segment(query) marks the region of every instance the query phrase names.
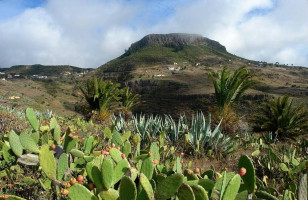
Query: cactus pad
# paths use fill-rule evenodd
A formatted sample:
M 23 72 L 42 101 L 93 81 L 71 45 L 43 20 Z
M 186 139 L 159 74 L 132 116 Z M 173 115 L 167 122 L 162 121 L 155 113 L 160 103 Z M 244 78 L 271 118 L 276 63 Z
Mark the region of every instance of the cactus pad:
M 187 184 L 183 183 L 179 189 L 178 192 L 177 197 L 178 195 L 179 200 L 195 200 L 194 192 L 193 191 L 191 187 Z
M 63 176 L 66 171 L 68 167 L 68 157 L 66 153 L 65 153 L 61 154 L 61 155 L 58 160 L 57 167 L 58 165 L 57 170 L 57 178 L 58 180 L 62 180 Z
M 103 184 L 101 178 L 102 177 L 101 172 L 95 162 L 95 158 L 92 162 L 87 163 L 86 167 L 86 171 L 88 176 L 90 179 L 99 190 L 102 190 L 103 188 Z
M 222 200 L 234 200 L 237 194 L 240 187 L 241 179 L 241 178 L 237 173 L 229 182 L 227 186 L 223 195 L 223 196 Z
M 102 191 L 100 194 L 101 198 L 104 200 L 118 200 L 119 196 L 119 195 L 118 191 L 111 188 L 110 189 L 106 191 Z
M 32 137 L 24 132 L 22 133 L 21 133 L 19 137 L 20 139 L 20 141 L 23 147 L 27 150 L 34 153 L 39 153 L 39 150 L 35 142 Z
M 94 194 L 90 192 L 87 188 L 80 184 L 74 184 L 73 186 L 69 188 L 69 193 L 68 195 L 70 199 L 75 200 L 98 200 L 98 198 L 94 196 Z
M 107 158 L 108 159 L 104 159 L 102 165 L 101 172 L 102 178 L 102 182 L 105 189 L 108 190 L 113 184 L 113 174 L 114 176 L 113 162 L 112 160 Z
M 203 187 L 199 185 L 195 185 L 191 187 L 194 193 L 195 199 L 196 200 L 208 200 L 208 196 L 207 193 Z
M 153 162 L 152 157 L 148 157 L 144 160 L 143 160 L 141 168 L 141 173 L 143 173 L 150 181 L 152 178 L 153 174 L 154 166 Z
M 49 178 L 53 180 L 57 179 L 56 178 L 56 171 L 57 167 L 56 166 L 56 162 L 52 151 L 49 150 L 49 146 L 47 145 L 43 145 L 41 148 L 39 155 L 40 165 L 47 176 Z
M 20 139 L 16 132 L 13 129 L 11 132 L 10 130 L 9 139 L 9 143 L 11 147 L 12 150 L 17 157 L 20 157 L 22 155 L 23 151 L 23 146 L 21 144 Z
M 241 156 L 238 162 L 238 169 L 244 168 L 246 169 L 246 173 L 245 175 L 241 177 L 246 185 L 247 185 L 247 189 L 249 193 L 254 193 L 256 183 L 255 170 L 253 165 L 249 157 L 248 157 L 244 155 L 242 156 Z
M 121 154 L 121 150 L 120 152 L 119 150 L 115 148 L 111 148 L 109 152 L 110 152 L 110 155 L 115 162 L 117 163 L 121 161 L 122 160 L 123 160 L 121 156 L 122 152 Z
M 145 175 L 141 173 L 139 179 L 140 179 L 140 183 L 147 196 L 149 200 L 154 200 L 154 192 L 151 184 L 148 179 Z
M 38 131 L 39 127 L 39 123 L 37 119 L 34 111 L 32 110 L 34 109 L 28 108 L 26 110 L 26 117 L 30 123 L 32 127 L 35 131 Z
M 85 144 L 84 152 L 88 154 L 91 152 L 93 146 L 94 138 L 95 137 L 91 136 L 90 137 L 86 139 Z
M 177 173 L 168 177 L 162 181 L 157 185 L 157 189 L 155 195 L 158 200 L 163 199 L 167 199 L 172 197 L 177 191 L 182 184 L 184 180 L 184 176 L 181 174 Z
M 129 168 L 130 166 L 129 162 L 125 159 L 124 160 L 122 159 L 116 166 L 114 169 L 113 182 L 114 184 L 118 182 L 124 175 Z
M 137 191 L 135 183 L 128 177 L 127 176 L 123 176 L 123 179 L 122 177 L 121 182 L 119 188 L 119 200 L 136 200 L 137 196 Z

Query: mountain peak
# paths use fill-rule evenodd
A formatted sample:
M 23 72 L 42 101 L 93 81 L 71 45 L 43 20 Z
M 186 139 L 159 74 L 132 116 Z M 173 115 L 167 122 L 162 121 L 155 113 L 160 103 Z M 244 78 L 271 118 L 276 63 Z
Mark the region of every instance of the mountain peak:
M 153 44 L 154 45 L 166 46 L 170 47 L 174 47 L 186 45 L 190 45 L 197 46 L 202 45 L 209 46 L 216 49 L 224 51 L 226 51 L 226 48 L 218 42 L 213 40 L 211 40 L 198 34 L 176 33 L 171 33 L 169 34 L 150 34 L 144 37 L 140 40 L 132 44 L 130 48 L 129 49 L 130 52 L 133 52 L 145 46 Z

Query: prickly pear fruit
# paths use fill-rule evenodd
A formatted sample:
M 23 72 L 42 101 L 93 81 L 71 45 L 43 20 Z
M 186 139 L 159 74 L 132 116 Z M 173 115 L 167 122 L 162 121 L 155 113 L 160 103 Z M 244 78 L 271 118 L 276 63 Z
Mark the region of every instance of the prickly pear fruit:
M 148 156 L 151 157 L 152 156 L 152 152 L 148 152 Z
M 93 183 L 89 183 L 88 186 L 89 189 L 92 190 L 95 188 L 94 184 Z
M 125 154 L 121 154 L 122 159 L 125 159 Z
M 246 173 L 246 169 L 242 167 L 239 171 L 239 175 L 242 176 L 244 176 Z
M 50 147 L 51 150 L 54 150 L 56 147 L 55 143 L 54 145 L 53 143 Z
M 154 164 L 157 164 L 157 160 L 155 158 L 153 161 Z
M 70 188 L 71 186 L 71 185 L 68 181 L 65 185 L 66 188 Z
M 69 191 L 66 189 L 62 189 L 61 192 L 61 194 L 65 196 L 68 195 Z
M 73 176 L 70 180 L 70 184 L 72 185 L 76 184 L 77 181 L 76 180 Z
M 112 144 L 112 148 L 115 148 L 115 144 L 113 142 Z
M 200 172 L 199 168 L 195 168 L 194 171 L 195 174 L 201 173 Z
M 83 181 L 83 176 L 82 175 L 78 175 L 77 180 L 80 185 Z

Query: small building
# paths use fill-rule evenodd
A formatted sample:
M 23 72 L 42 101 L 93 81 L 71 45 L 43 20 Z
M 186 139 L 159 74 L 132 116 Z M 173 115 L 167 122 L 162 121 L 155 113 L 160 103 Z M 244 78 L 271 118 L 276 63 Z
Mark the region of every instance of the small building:
M 156 74 L 158 75 L 154 75 L 154 77 L 164 77 L 166 75 L 160 74 Z
M 168 67 L 169 72 L 170 71 L 174 71 L 175 69 L 175 67 Z

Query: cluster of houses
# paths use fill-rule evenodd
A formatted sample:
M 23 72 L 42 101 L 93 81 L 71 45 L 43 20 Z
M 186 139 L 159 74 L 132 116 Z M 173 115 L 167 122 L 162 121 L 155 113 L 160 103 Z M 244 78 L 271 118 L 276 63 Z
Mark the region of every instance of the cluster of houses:
M 10 73 L 0 72 L 0 79 L 6 81 L 4 80 L 11 79 L 26 79 L 30 78 L 37 79 L 47 79 L 50 78 L 46 75 L 39 75 L 35 74 L 30 76 L 31 77 L 27 76 L 18 74 Z M 79 73 L 78 72 L 72 73 L 68 71 L 67 71 L 63 72 L 63 74 L 64 76 L 73 75 L 80 77 L 88 73 L 88 71 L 84 71 Z

